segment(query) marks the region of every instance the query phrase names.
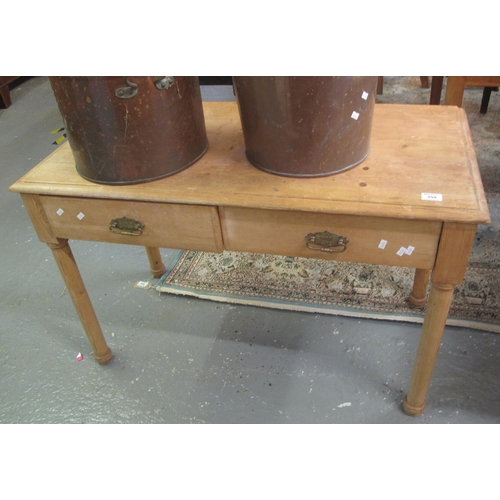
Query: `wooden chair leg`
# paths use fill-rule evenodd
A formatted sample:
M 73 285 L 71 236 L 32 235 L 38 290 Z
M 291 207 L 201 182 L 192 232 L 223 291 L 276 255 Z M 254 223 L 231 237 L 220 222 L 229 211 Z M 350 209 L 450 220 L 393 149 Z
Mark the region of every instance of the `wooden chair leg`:
M 379 76 L 377 80 L 377 88 L 376 93 L 379 94 L 383 94 L 383 88 L 384 78 L 383 76 Z
M 429 79 L 429 77 L 427 76 L 420 76 L 420 79 L 422 88 L 430 88 Z
M 5 87 L 0 88 L 0 96 L 2 99 L 6 109 L 7 108 L 12 104 L 12 103 L 10 95 L 10 91 L 8 85 L 3 86 Z
M 483 93 L 480 111 L 481 114 L 486 114 L 490 99 L 491 93 L 493 91 L 499 89 L 496 87 L 485 87 Z
M 461 107 L 462 103 L 465 86 L 465 76 L 448 76 L 447 80 L 447 84 L 445 96 L 445 100 L 444 104 L 449 105 Z
M 444 78 L 443 76 L 433 76 L 431 85 L 430 104 L 433 105 L 439 105 L 441 100 L 442 90 Z

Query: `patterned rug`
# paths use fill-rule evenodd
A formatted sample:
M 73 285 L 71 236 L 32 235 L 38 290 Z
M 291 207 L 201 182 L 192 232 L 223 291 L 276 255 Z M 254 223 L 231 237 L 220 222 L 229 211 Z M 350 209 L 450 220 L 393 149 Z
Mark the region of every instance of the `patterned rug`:
M 376 266 L 255 254 L 227 252 L 220 254 L 187 251 L 179 253 L 176 263 L 159 281 L 157 287 L 159 291 L 193 296 L 216 301 L 366 318 L 386 319 L 422 323 L 426 309 L 416 309 L 410 306 L 408 299 L 412 286 L 414 270 L 406 268 Z M 500 92 L 493 92 L 486 115 L 479 113 L 482 95 L 481 88 L 466 88 L 462 107 L 466 110 L 491 215 L 491 224 L 479 226 L 464 282 L 456 289 L 447 324 L 500 333 Z M 419 77 L 385 77 L 383 94 L 377 97 L 377 102 L 393 103 L 424 104 L 429 102 L 430 90 L 421 87 Z
M 212 253 L 185 251 L 180 253 L 174 265 L 157 283 L 157 291 L 186 295 L 223 302 L 311 312 L 368 318 L 385 319 L 422 323 L 426 309 L 417 309 L 410 306 L 408 298 L 412 288 L 414 269 L 358 264 L 237 252 Z M 499 318 L 500 290 L 500 269 L 469 267 L 463 284 L 457 288 L 447 324 L 495 332 L 500 332 Z

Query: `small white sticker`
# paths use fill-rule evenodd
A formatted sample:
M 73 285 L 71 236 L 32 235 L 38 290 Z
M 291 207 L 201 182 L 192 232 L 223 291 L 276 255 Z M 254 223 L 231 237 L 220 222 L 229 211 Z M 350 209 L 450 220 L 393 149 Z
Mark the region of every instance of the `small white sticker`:
M 81 212 L 77 215 L 77 217 L 80 221 L 81 220 L 86 216 Z
M 351 119 L 352 118 L 355 120 L 357 120 L 359 116 L 359 115 L 360 114 L 355 111 L 353 111 L 351 115 Z
M 56 213 L 59 217 L 60 216 L 64 213 L 64 210 L 60 208 L 56 211 Z
M 369 95 L 365 90 L 362 94 L 362 99 L 367 100 L 367 99 Z
M 136 288 L 143 289 L 147 289 L 151 288 L 151 284 L 147 281 L 139 281 L 135 283 L 134 287 Z
M 378 247 L 380 249 L 385 249 L 386 246 L 388 242 L 386 240 L 382 239 L 379 244 Z
M 442 194 L 434 193 L 423 193 L 421 194 L 421 198 L 422 200 L 431 201 L 443 201 L 443 197 Z
M 406 247 L 402 247 L 398 250 L 397 254 L 398 256 L 402 256 L 403 255 L 407 252 L 407 248 Z
M 415 249 L 416 248 L 410 245 L 407 249 L 405 253 L 408 255 L 411 255 Z

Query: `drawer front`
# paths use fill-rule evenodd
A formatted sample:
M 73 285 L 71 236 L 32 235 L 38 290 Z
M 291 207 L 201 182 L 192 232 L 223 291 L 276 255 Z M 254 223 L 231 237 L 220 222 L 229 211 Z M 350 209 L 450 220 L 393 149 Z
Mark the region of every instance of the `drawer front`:
M 221 211 L 224 246 L 228 250 L 346 261 L 427 269 L 433 269 L 441 230 L 441 222 L 434 222 L 344 215 L 314 214 L 303 212 L 264 210 L 225 207 Z M 326 231 L 342 236 L 348 240 L 344 247 L 341 241 L 336 246 L 321 250 L 321 234 L 305 239 L 309 234 L 322 233 Z M 324 250 L 337 250 L 336 252 Z
M 75 239 L 168 248 L 221 252 L 223 248 L 217 207 L 185 205 L 99 199 L 41 196 L 40 199 L 49 223 L 55 236 L 60 238 Z M 113 225 L 112 220 L 126 218 Z M 136 227 L 132 221 L 136 221 L 143 225 Z M 111 225 L 117 226 L 110 230 Z

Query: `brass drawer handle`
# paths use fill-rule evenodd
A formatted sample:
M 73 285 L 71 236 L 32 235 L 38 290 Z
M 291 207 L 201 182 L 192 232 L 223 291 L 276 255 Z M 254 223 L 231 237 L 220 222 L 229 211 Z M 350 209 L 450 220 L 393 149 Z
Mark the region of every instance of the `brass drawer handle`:
M 144 224 L 136 220 L 130 219 L 124 216 L 124 217 L 119 218 L 111 220 L 109 230 L 116 234 L 135 236 L 140 236 L 144 228 Z
M 305 238 L 307 247 L 312 250 L 316 250 L 326 252 L 339 253 L 345 251 L 348 240 L 346 237 L 332 233 L 328 231 L 323 231 L 325 232 L 309 233 Z

